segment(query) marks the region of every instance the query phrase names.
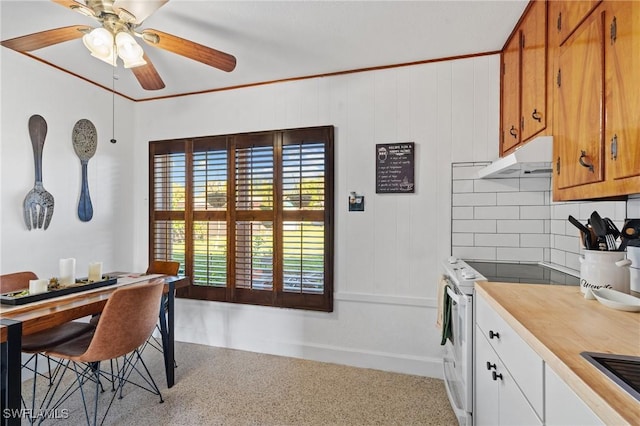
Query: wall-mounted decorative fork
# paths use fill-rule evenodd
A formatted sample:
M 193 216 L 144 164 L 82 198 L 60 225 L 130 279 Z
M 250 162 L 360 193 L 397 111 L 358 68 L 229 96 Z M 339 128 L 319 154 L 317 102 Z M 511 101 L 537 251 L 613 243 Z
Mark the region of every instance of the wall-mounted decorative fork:
M 30 230 L 33 228 L 42 228 L 47 229 L 50 223 L 54 209 L 54 196 L 44 189 L 42 181 L 42 156 L 43 148 L 47 131 L 47 124 L 43 117 L 39 115 L 34 115 L 30 117 L 28 125 L 33 151 L 34 158 L 35 178 L 34 188 L 26 195 L 23 205 L 23 213 L 26 226 Z

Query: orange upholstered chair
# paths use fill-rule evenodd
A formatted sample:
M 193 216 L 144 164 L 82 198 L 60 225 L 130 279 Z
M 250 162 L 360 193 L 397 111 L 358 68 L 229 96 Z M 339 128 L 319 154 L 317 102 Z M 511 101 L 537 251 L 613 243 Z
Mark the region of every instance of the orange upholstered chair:
M 154 260 L 150 264 L 146 272 L 148 274 L 161 274 L 174 276 L 178 275 L 180 264 L 181 263 L 173 261 L 169 261 Z
M 124 384 L 128 382 L 132 371 L 137 371 L 141 376 L 143 372 L 136 364 L 141 362 L 147 377 L 143 377 L 151 388 L 139 383 L 135 385 L 161 397 L 159 402 L 163 402 L 161 393 L 141 357 L 138 349 L 150 336 L 155 326 L 163 292 L 164 280 L 160 279 L 148 283 L 121 287 L 115 290 L 109 298 L 101 314 L 94 332 L 88 333 L 56 346 L 51 347 L 46 351 L 48 355 L 67 360 L 67 365 L 72 364 L 78 380 L 71 386 L 79 386 L 85 410 L 86 420 L 90 423 L 84 387 L 89 382 L 95 382 L 95 397 L 93 417 L 93 424 L 97 424 L 100 377 L 109 374 L 101 370 L 100 362 L 125 357 L 114 378 L 121 395 Z M 68 399 L 69 392 L 64 392 L 54 404 L 53 399 L 60 383 L 64 378 L 62 374 L 50 399 L 47 409 L 56 409 Z M 106 416 L 118 391 L 115 392 L 105 412 L 102 421 Z M 78 364 L 84 364 L 84 368 L 79 368 Z

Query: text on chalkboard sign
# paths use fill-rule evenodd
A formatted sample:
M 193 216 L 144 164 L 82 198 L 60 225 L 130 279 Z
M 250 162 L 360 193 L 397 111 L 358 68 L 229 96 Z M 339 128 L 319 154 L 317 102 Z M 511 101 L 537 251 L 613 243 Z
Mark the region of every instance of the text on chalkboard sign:
M 414 158 L 415 146 L 415 142 L 404 142 L 406 143 L 384 144 L 376 144 L 376 193 L 415 193 L 415 162 Z

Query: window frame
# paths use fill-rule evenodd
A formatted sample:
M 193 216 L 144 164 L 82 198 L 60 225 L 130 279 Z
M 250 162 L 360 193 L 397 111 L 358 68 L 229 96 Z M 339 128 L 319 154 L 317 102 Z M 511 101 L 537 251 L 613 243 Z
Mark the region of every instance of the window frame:
M 334 178 L 334 126 L 322 126 L 191 138 L 149 141 L 149 260 L 156 258 L 156 230 L 160 220 L 184 220 L 185 258 L 180 272 L 193 277 L 194 269 L 194 221 L 222 221 L 226 223 L 227 282 L 225 287 L 192 284 L 177 291 L 177 297 L 215 301 L 333 312 Z M 322 293 L 305 292 L 301 280 L 299 292 L 283 291 L 284 222 L 320 222 L 324 225 L 323 240 L 324 282 Z M 291 145 L 303 145 L 309 143 L 322 143 L 324 147 L 324 209 L 307 209 L 301 205 L 298 209 L 284 208 L 283 147 Z M 238 221 L 273 221 L 273 273 L 272 290 L 259 290 L 237 287 L 235 281 L 236 225 Z M 270 210 L 252 208 L 240 210 L 236 204 L 236 151 L 242 148 L 265 145 L 273 147 L 273 202 Z M 194 204 L 194 154 L 206 150 L 227 150 L 227 202 L 225 209 L 196 210 Z M 184 210 L 156 210 L 155 156 L 170 153 L 185 153 L 185 201 Z M 165 260 L 170 260 L 168 253 L 164 253 Z

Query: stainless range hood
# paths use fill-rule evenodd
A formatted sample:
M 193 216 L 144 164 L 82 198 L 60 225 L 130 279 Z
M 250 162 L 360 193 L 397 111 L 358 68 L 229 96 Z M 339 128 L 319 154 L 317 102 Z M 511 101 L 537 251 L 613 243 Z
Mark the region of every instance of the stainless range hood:
M 498 159 L 487 166 L 479 170 L 478 174 L 480 178 L 506 178 L 551 176 L 552 168 L 552 146 L 553 140 L 552 136 L 540 136 L 523 145 L 510 154 Z

